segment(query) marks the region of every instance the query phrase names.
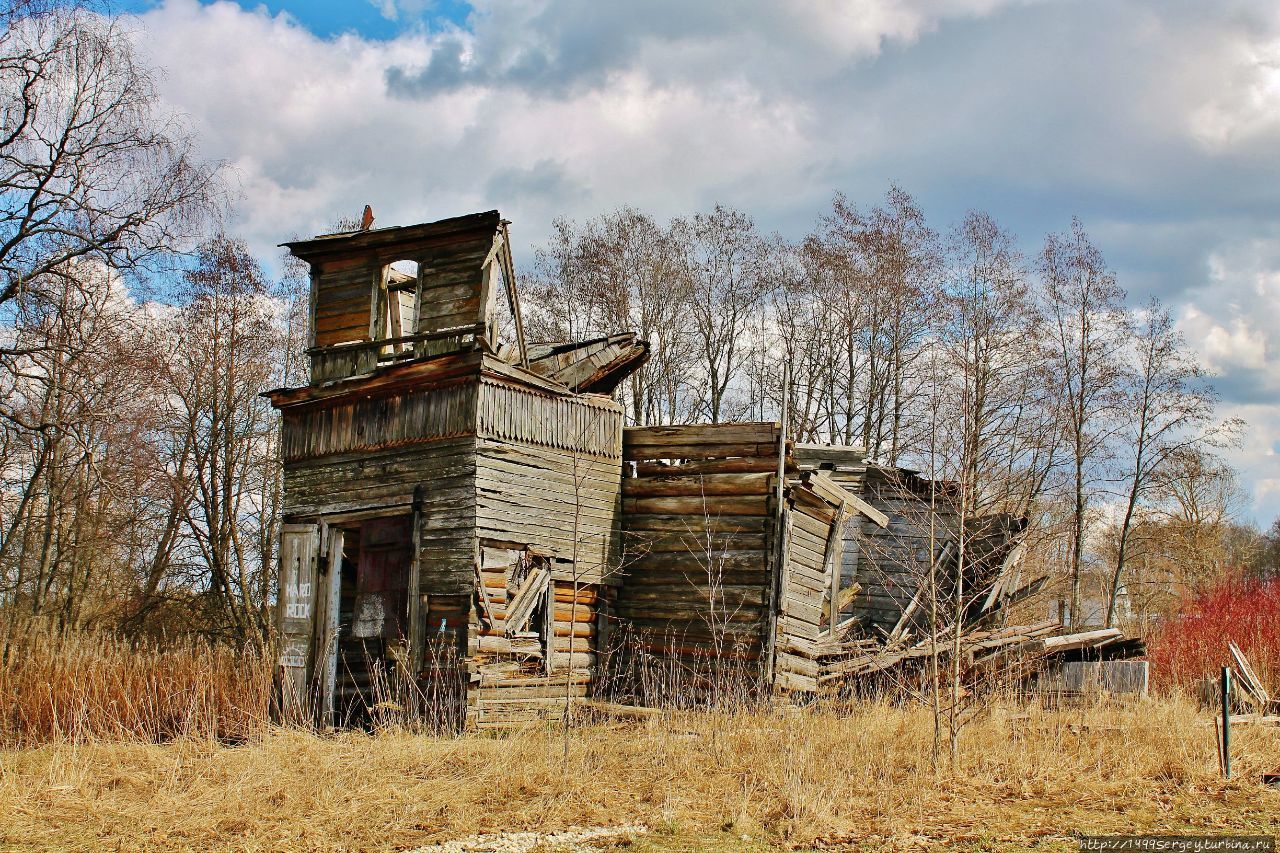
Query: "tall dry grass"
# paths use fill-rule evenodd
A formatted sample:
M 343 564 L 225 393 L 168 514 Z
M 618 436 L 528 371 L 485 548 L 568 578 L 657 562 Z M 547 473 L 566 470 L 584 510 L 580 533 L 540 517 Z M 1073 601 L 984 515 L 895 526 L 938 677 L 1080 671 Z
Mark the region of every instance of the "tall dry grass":
M 931 717 L 926 710 L 877 704 L 730 712 L 673 711 L 644 722 L 597 721 L 567 732 L 553 725 L 438 739 L 397 733 L 319 735 L 279 728 L 237 748 L 206 741 L 59 744 L 5 755 L 0 771 L 0 848 L 388 849 L 487 832 L 562 829 L 576 825 L 644 824 L 649 830 L 639 849 L 737 849 L 747 845 L 850 843 L 861 849 L 1077 849 L 1073 834 L 1142 832 L 1273 833 L 1280 831 L 1280 793 L 1262 786 L 1257 777 L 1280 761 L 1280 728 L 1240 727 L 1234 740 L 1235 780 L 1219 779 L 1211 720 L 1185 701 L 1169 700 L 1124 706 L 1105 704 L 1053 711 L 997 705 L 966 728 L 957 765 L 934 761 Z
M 273 687 L 270 662 L 265 652 L 252 647 L 240 649 L 210 644 L 197 639 L 135 640 L 101 631 L 63 632 L 38 621 L 27 621 L 0 634 L 0 743 L 13 748 L 51 742 L 109 739 L 158 742 L 178 738 L 205 738 L 239 740 L 266 733 Z
M 1075 848 L 1073 832 L 1280 832 L 1280 793 L 1259 784 L 1260 773 L 1280 769 L 1280 727 L 1241 726 L 1233 738 L 1234 781 L 1219 779 L 1212 718 L 1178 696 L 1132 704 L 1098 703 L 1054 710 L 997 698 L 964 729 L 957 763 L 935 747 L 933 719 L 925 707 L 865 702 L 790 708 L 749 700 L 700 709 L 672 707 L 642 722 L 580 717 L 572 728 L 553 724 L 427 738 L 389 725 L 375 734 L 323 735 L 270 725 L 270 666 L 263 654 L 181 640 L 160 645 L 103 634 L 65 634 L 36 626 L 18 632 L 1 673 L 0 848 L 368 849 L 416 845 L 476 833 L 639 823 L 651 829 L 639 846 L 734 849 L 749 844 L 853 843 L 871 849 Z

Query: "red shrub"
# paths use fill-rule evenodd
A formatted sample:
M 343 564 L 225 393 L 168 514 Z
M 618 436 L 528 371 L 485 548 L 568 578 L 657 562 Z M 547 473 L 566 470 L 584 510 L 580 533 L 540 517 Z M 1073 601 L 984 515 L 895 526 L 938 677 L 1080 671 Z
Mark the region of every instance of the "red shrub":
M 1275 681 L 1280 674 L 1280 578 L 1264 582 L 1235 577 L 1224 580 L 1184 603 L 1179 613 L 1159 625 L 1147 638 L 1153 681 L 1159 687 L 1191 687 L 1207 676 L 1217 676 L 1222 666 L 1232 664 L 1226 644 L 1233 640 L 1245 654 L 1257 675 L 1271 691 L 1280 687 Z

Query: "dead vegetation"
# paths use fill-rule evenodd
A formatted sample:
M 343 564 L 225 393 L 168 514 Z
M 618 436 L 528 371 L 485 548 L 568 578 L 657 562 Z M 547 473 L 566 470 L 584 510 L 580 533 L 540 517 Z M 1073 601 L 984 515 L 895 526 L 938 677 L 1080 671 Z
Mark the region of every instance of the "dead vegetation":
M 207 643 L 197 638 L 130 639 L 108 632 L 59 631 L 35 620 L 11 622 L 0 643 L 0 744 L 17 747 L 108 738 L 157 742 L 178 738 L 240 740 L 264 732 L 270 712 L 272 675 L 268 656 L 254 647 L 240 649 Z
M 967 728 L 959 762 L 954 768 L 934 764 L 932 719 L 926 709 L 867 704 L 781 711 L 666 713 L 642 722 L 595 721 L 571 732 L 543 726 L 446 738 L 346 733 L 331 738 L 276 727 L 235 748 L 198 738 L 161 745 L 131 742 L 59 743 L 3 755 L 0 776 L 0 846 L 55 849 L 191 847 L 203 849 L 404 848 L 477 833 L 639 823 L 649 828 L 641 847 L 737 846 L 858 841 L 872 849 L 953 847 L 1022 849 L 1033 840 L 1047 849 L 1075 849 L 1074 832 L 1194 831 L 1275 833 L 1280 827 L 1280 795 L 1256 781 L 1280 751 L 1280 727 L 1242 727 L 1235 743 L 1238 778 L 1227 783 L 1218 778 L 1210 720 L 1182 700 L 1165 700 L 1127 707 L 1106 704 L 1051 712 L 999 704 Z

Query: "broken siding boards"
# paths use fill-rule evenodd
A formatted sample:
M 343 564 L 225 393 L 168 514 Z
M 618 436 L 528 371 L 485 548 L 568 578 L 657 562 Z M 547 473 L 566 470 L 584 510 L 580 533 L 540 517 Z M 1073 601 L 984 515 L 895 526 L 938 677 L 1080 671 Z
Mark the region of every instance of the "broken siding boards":
M 787 559 L 783 575 L 781 604 L 777 627 L 778 634 L 774 666 L 776 688 L 794 692 L 813 692 L 817 690 L 819 673 L 818 650 L 822 639 L 829 633 L 825 620 L 831 588 L 831 573 L 838 562 L 838 555 L 831 552 L 839 543 L 839 532 L 836 528 L 843 520 L 842 507 L 846 505 L 847 496 L 820 485 L 817 490 L 806 484 L 796 484 L 789 489 L 788 538 Z M 839 506 L 831 506 L 835 500 L 841 501 Z
M 796 467 L 802 472 L 820 471 L 846 491 L 865 500 L 864 485 L 867 468 L 864 452 L 861 447 L 806 444 L 797 444 L 792 452 Z M 860 513 L 854 513 L 846 517 L 842 525 L 840 547 L 840 589 L 844 592 L 851 591 L 859 581 L 859 558 L 862 526 L 868 517 Z M 861 611 L 857 595 L 852 600 L 842 599 L 845 603 L 840 610 L 841 620 L 856 618 Z
M 777 464 L 779 430 L 776 424 L 736 424 L 713 426 L 629 428 L 624 433 L 623 457 L 637 462 L 635 476 L 623 479 L 624 581 L 619 593 L 618 616 L 636 634 L 640 650 L 694 672 L 705 671 L 712 656 L 736 663 L 739 676 L 758 679 L 768 609 L 770 553 L 774 545 L 772 500 Z M 660 464 L 656 460 L 677 460 L 676 464 Z
M 537 585 L 536 568 L 531 568 L 520 581 L 520 562 L 528 553 L 513 549 L 483 547 L 478 577 L 484 595 L 477 596 L 471 617 L 475 644 L 470 651 L 468 666 L 473 687 L 468 693 L 468 722 L 480 728 L 561 717 L 567 701 L 585 698 L 593 687 L 597 656 L 600 613 L 608 609 L 608 588 L 561 581 L 538 590 L 542 600 L 530 615 L 518 613 L 520 590 L 532 582 Z M 524 621 L 532 615 L 533 624 L 515 626 L 511 620 Z M 546 605 L 551 604 L 551 620 L 546 621 Z

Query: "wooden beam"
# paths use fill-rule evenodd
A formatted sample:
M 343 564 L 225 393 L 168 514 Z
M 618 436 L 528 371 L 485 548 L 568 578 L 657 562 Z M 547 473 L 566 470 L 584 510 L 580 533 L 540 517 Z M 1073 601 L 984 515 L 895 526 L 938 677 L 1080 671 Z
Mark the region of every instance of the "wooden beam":
M 841 577 L 840 565 L 838 559 L 833 566 L 832 558 L 842 540 L 843 516 L 849 506 L 842 502 L 830 529 L 825 545 L 823 559 L 823 573 L 830 572 L 828 627 L 834 633 L 839 615 L 839 588 Z
M 507 603 L 504 634 L 509 637 L 521 631 L 528 622 L 538 604 L 542 602 L 551 579 L 550 570 L 543 565 L 531 570 L 514 597 Z
M 1119 629 L 1111 628 L 1098 630 L 1083 632 L 1048 638 L 1043 641 L 1043 649 L 1047 652 L 1058 652 L 1083 648 L 1100 646 L 1123 637 L 1123 632 Z
M 889 517 L 857 495 L 841 486 L 823 472 L 815 471 L 805 473 L 802 481 L 833 506 L 844 504 L 856 510 L 882 528 L 887 528 L 889 524 Z
M 520 365 L 528 369 L 529 361 L 521 310 L 515 278 L 514 266 L 510 249 L 509 223 L 504 219 L 500 224 L 500 229 L 503 239 L 503 244 L 501 254 L 504 272 L 504 277 L 517 337 L 517 344 L 520 357 Z

